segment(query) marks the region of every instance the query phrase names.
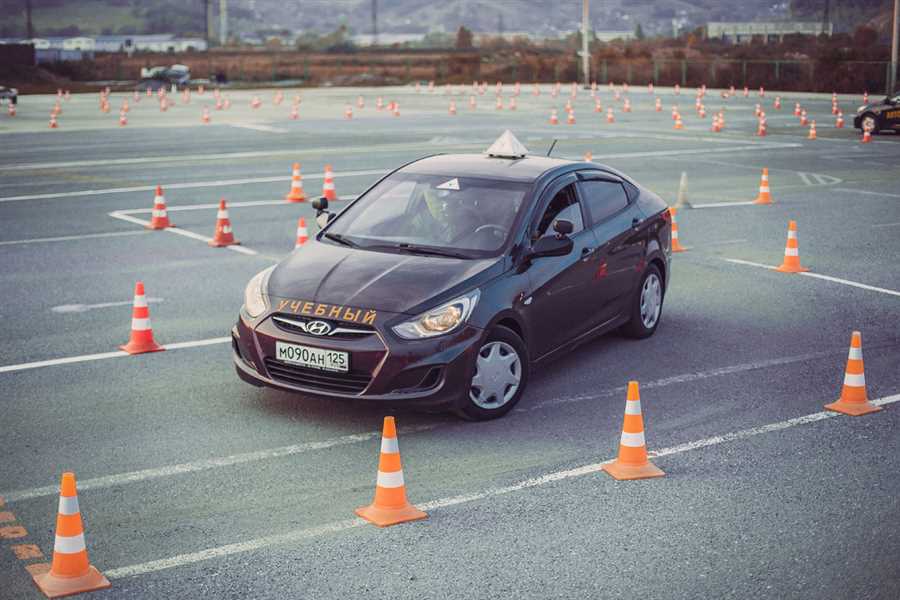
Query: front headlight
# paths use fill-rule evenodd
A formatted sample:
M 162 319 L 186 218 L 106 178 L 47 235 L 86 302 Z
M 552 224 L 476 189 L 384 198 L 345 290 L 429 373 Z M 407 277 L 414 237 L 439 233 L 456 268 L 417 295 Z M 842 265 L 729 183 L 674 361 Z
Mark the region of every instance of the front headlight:
M 254 318 L 262 314 L 267 308 L 267 298 L 265 291 L 268 278 L 275 266 L 272 266 L 255 275 L 246 286 L 244 296 L 244 309 L 250 317 Z
M 418 339 L 434 337 L 448 333 L 456 329 L 469 318 L 480 296 L 480 290 L 477 289 L 467 294 L 393 327 L 393 331 L 403 339 Z
M 867 107 L 867 105 L 863 105 L 858 108 L 856 112 L 859 113 L 863 112 Z

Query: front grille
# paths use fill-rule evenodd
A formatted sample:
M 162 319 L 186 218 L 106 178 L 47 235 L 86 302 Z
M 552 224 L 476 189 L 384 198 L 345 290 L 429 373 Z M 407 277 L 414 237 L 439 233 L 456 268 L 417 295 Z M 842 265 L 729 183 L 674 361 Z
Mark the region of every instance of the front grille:
M 371 380 L 371 375 L 351 372 L 345 373 L 317 370 L 283 363 L 267 357 L 265 361 L 266 368 L 272 378 L 287 383 L 298 386 L 335 392 L 357 394 L 363 391 L 369 384 Z
M 334 339 L 358 339 L 361 337 L 371 335 L 375 333 L 375 329 L 367 325 L 362 325 L 324 319 L 318 319 L 286 314 L 277 314 L 272 316 L 272 322 L 280 329 L 287 332 L 305 335 L 311 335 L 304 330 L 299 324 L 304 324 L 310 321 L 319 320 L 326 322 L 333 328 L 333 332 L 329 335 L 320 337 Z

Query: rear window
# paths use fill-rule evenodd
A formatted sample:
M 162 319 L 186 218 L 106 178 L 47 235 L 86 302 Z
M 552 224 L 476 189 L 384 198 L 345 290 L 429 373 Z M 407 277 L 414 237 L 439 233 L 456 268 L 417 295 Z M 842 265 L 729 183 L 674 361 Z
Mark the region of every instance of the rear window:
M 581 187 L 587 207 L 589 211 L 592 226 L 603 221 L 626 207 L 628 203 L 628 198 L 622 184 L 617 182 L 598 180 L 581 181 Z

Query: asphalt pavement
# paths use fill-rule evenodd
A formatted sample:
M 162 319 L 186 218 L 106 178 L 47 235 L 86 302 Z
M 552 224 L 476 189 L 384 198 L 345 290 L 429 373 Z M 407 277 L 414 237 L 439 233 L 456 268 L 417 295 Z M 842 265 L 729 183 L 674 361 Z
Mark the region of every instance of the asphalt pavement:
M 504 110 L 495 110 L 493 85 L 469 108 L 470 85 L 417 92 L 413 87 L 288 91 L 276 107 L 272 89 L 228 92 L 232 108 L 217 112 L 210 91 L 160 112 L 154 99 L 113 93 L 111 113 L 100 113 L 96 94 L 78 94 L 62 104 L 58 130 L 46 126 L 54 96 L 22 96 L 16 118 L 0 115 L 0 436 L 6 446 L 0 477 L 0 599 L 41 598 L 26 569 L 51 561 L 61 472 L 75 471 L 91 562 L 112 581 L 112 589 L 90 593 L 94 598 L 766 598 L 895 599 L 900 597 L 900 332 L 900 135 L 883 134 L 863 145 L 851 122 L 862 96 L 839 95 L 847 126 L 835 129 L 830 95 L 782 93 L 782 110 L 773 109 L 774 92 L 722 99 L 717 89 L 706 94 L 706 119 L 694 113 L 694 90 L 631 86 L 631 114 L 605 85 L 597 92 L 604 109 L 614 106 L 616 122 L 608 124 L 585 89 L 573 101 L 576 125 L 565 125 L 566 84 L 558 98 L 523 84 L 515 112 L 507 107 L 513 86 L 504 86 Z M 519 406 L 504 419 L 485 423 L 367 403 L 318 400 L 245 385 L 234 373 L 228 336 L 250 277 L 292 252 L 298 216 L 315 229 L 309 204 L 285 204 L 293 162 L 301 161 L 306 193 L 319 194 L 325 164 L 333 165 L 338 195 L 351 199 L 392 168 L 433 152 L 481 152 L 507 127 L 534 153 L 580 159 L 590 150 L 594 159 L 624 171 L 674 204 L 681 174 L 687 173 L 689 208 L 677 212 L 684 253 L 676 254 L 661 324 L 654 337 L 640 342 L 609 334 L 535 371 Z M 396 416 L 408 495 L 430 518 L 381 530 L 356 518 L 352 510 L 372 501 L 383 415 Z M 617 482 L 599 470 L 617 452 L 628 380 L 640 381 L 648 447 L 665 478 Z M 851 334 L 861 330 L 868 396 L 885 410 L 858 418 L 823 411 L 840 393 Z M 156 340 L 175 349 L 134 357 L 114 353 L 128 339 L 132 292 L 136 280 L 145 282 Z M 241 251 L 209 247 L 219 198 L 226 198 Z M 797 220 L 801 260 L 812 276 L 779 274 L 789 220 Z M 156 185 L 162 185 L 176 232 L 146 232 Z M 768 168 L 774 205 L 754 206 L 763 166 Z M 791 112 L 798 101 L 818 123 L 813 141 Z M 755 103 L 768 112 L 768 136 L 756 137 Z M 400 103 L 400 117 L 374 109 L 378 97 Z M 710 132 L 712 112 L 726 113 L 725 131 Z M 126 96 L 131 104 L 126 127 L 118 126 L 118 109 Z M 679 105 L 686 128 L 673 130 L 672 104 Z M 298 120 L 289 119 L 290 103 L 301 95 Z M 561 125 L 547 122 L 552 108 L 560 110 Z M 211 124 L 200 123 L 203 105 L 210 108 Z

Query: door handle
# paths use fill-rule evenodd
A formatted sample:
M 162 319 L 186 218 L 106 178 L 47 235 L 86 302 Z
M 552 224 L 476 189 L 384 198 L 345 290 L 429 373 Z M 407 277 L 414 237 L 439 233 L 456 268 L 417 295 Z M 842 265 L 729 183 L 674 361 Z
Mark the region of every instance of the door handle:
M 638 217 L 634 217 L 631 224 L 632 228 L 637 228 L 644 221 Z
M 594 252 L 596 248 L 588 247 L 584 247 L 581 251 L 582 256 L 586 256 Z

